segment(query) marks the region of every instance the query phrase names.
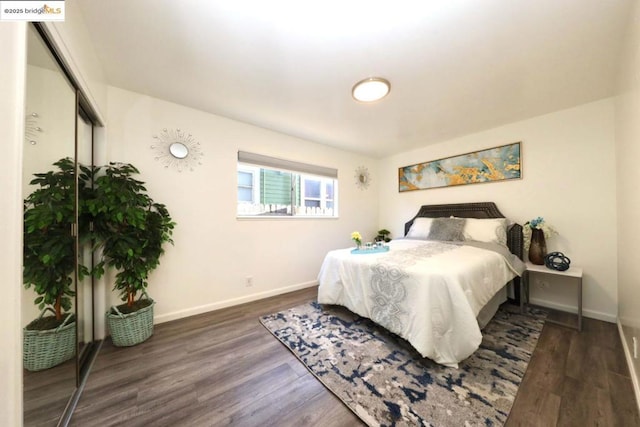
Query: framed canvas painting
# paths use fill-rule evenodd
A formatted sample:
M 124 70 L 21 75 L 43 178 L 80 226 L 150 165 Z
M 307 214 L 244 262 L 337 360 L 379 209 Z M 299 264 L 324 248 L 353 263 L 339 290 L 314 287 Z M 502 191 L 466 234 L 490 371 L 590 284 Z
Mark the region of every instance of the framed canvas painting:
M 521 155 L 521 141 L 510 144 L 496 147 L 417 164 L 406 166 L 399 168 L 399 192 L 428 189 L 468 184 L 492 182 L 505 180 L 518 179 L 522 178 Z

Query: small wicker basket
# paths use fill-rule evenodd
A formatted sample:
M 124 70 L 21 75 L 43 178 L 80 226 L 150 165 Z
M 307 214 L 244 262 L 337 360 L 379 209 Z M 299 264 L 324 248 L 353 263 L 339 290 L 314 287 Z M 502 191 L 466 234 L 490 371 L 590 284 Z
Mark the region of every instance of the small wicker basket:
M 76 324 L 74 316 L 68 314 L 63 323 L 55 329 L 45 330 L 31 330 L 23 329 L 23 364 L 24 368 L 30 371 L 38 371 L 51 368 L 60 364 L 74 357 L 76 348 Z M 40 319 L 46 310 L 39 315 Z
M 123 314 L 114 306 L 106 313 L 107 321 L 113 344 L 118 347 L 132 346 L 145 341 L 153 334 L 153 326 L 154 313 L 153 308 L 155 304 L 154 300 L 149 299 L 152 303 L 148 306 L 133 313 Z

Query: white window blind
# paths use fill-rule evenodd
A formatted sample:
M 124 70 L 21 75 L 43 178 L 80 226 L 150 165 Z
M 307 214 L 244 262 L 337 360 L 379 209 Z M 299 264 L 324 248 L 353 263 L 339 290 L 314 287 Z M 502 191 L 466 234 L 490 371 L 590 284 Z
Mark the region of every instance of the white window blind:
M 338 216 L 337 205 L 338 182 L 337 177 L 337 169 L 277 158 L 249 152 L 238 151 L 238 183 L 237 216 L 242 217 L 315 217 L 334 218 Z
M 238 151 L 238 162 L 240 163 L 251 164 L 270 168 L 278 170 L 285 170 L 331 178 L 336 179 L 338 176 L 338 169 L 304 163 L 267 156 L 259 154 L 241 151 Z

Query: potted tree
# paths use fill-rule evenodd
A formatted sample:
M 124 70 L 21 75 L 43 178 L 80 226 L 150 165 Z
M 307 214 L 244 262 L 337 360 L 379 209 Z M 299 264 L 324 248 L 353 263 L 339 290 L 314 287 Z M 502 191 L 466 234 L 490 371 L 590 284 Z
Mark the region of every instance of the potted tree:
M 26 289 L 33 288 L 38 296 L 34 301 L 41 311 L 40 316 L 25 327 L 23 331 L 23 363 L 26 370 L 37 371 L 53 367 L 73 357 L 76 349 L 76 324 L 74 314 L 70 312 L 75 294 L 73 287 L 73 276 L 76 266 L 75 243 L 70 229 L 75 222 L 75 197 L 76 179 L 74 162 L 69 158 L 64 158 L 54 163 L 57 170 L 37 174 L 30 184 L 39 186 L 24 200 L 23 282 Z M 89 273 L 85 266 L 78 264 L 78 273 L 79 277 Z M 84 181 L 78 181 L 78 190 L 83 192 L 86 187 Z M 52 315 L 45 316 L 48 311 Z
M 119 292 L 123 304 L 111 307 L 107 313 L 107 323 L 115 346 L 131 346 L 143 342 L 153 334 L 153 310 L 154 302 L 146 293 L 149 275 L 159 264 L 160 257 L 164 252 L 163 245 L 168 242 L 173 243 L 171 237 L 174 223 L 165 205 L 154 202 L 148 194 L 143 182 L 136 180 L 133 176 L 140 173 L 133 165 L 124 163 L 110 163 L 96 179 L 94 187 L 95 197 L 87 203 L 87 209 L 93 215 L 94 232 L 101 247 L 103 258 L 96 266 L 96 274 L 103 274 L 105 266 L 117 269 L 114 288 Z

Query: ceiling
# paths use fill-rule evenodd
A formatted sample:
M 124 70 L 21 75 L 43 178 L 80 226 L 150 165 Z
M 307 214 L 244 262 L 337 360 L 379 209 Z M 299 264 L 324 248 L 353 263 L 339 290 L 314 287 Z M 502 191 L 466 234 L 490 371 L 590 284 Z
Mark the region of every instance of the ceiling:
M 78 2 L 109 84 L 298 137 L 375 157 L 382 157 L 497 126 L 612 96 L 623 33 L 631 0 L 424 0 L 420 1 L 336 0 L 309 2 L 298 0 L 108 0 L 83 0 Z M 350 97 L 353 84 L 371 76 L 381 76 L 391 81 L 391 92 L 385 99 L 369 104 L 358 103 Z

